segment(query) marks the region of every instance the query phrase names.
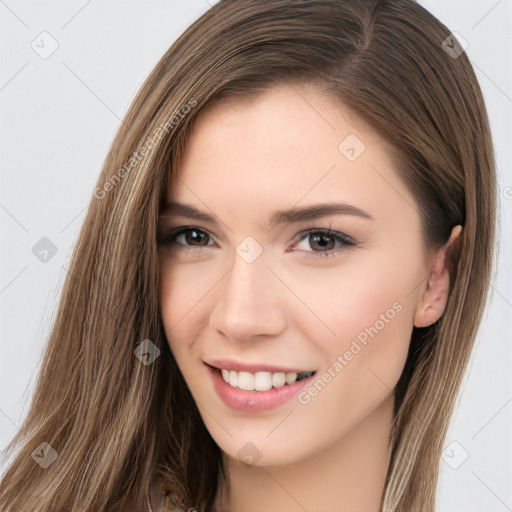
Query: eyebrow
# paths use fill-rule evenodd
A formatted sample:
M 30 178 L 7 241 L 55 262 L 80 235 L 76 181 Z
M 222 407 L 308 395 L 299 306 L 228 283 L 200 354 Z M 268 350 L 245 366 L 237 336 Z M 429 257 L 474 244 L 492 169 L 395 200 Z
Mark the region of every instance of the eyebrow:
M 368 220 L 375 220 L 375 218 L 367 212 L 357 206 L 342 202 L 337 202 L 333 203 L 321 203 L 299 208 L 291 208 L 283 210 L 277 210 L 272 213 L 269 219 L 269 226 L 297 223 L 303 221 L 307 221 L 319 219 L 331 215 L 348 215 L 357 217 Z M 162 211 L 163 215 L 170 214 L 174 214 L 189 218 L 206 222 L 213 224 L 217 223 L 216 217 L 200 210 L 193 206 L 175 201 L 166 202 Z

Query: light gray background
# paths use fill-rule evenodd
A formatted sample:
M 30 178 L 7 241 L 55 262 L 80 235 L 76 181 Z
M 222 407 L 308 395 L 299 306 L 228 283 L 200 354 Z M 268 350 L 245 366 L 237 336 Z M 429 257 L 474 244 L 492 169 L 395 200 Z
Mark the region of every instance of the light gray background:
M 1 235 L 0 314 L 0 449 L 4 448 L 17 430 L 27 409 L 43 349 L 55 311 L 65 270 L 97 178 L 113 136 L 138 88 L 168 47 L 213 1 L 202 0 L 158 1 L 29 1 L 0 0 L 0 229 Z M 493 283 L 491 300 L 478 339 L 478 345 L 447 437 L 438 495 L 438 512 L 512 512 L 512 382 L 511 378 L 512 288 L 512 177 L 511 170 L 512 63 L 512 0 L 467 1 L 422 0 L 422 4 L 469 43 L 468 51 L 488 105 L 498 162 L 501 236 L 500 256 Z M 42 237 L 48 237 L 58 249 L 55 255 L 42 263 L 31 250 Z M 51 37 L 39 35 L 46 30 L 59 45 L 54 53 L 43 59 L 30 45 L 51 49 Z

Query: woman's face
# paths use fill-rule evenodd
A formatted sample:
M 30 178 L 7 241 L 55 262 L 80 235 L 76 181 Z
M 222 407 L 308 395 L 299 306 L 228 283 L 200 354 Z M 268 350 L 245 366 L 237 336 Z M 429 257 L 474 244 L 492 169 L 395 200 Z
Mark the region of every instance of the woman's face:
M 387 143 L 349 112 L 336 106 L 328 97 L 311 89 L 276 88 L 251 103 L 221 102 L 199 114 L 187 146 L 176 187 L 168 190 L 168 206 L 160 220 L 161 310 L 168 343 L 210 433 L 222 450 L 233 458 L 263 465 L 287 464 L 299 461 L 331 447 L 383 406 L 391 410 L 394 389 L 405 363 L 412 329 L 419 315 L 430 267 L 421 236 L 419 212 L 414 199 L 394 170 Z

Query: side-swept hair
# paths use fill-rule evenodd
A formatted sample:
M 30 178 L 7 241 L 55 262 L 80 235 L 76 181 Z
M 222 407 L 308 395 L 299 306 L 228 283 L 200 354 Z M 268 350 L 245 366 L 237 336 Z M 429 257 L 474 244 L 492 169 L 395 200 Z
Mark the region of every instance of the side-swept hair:
M 396 169 L 420 205 L 426 247 L 435 248 L 445 243 L 454 225 L 463 225 L 460 255 L 453 258 L 449 298 L 444 315 L 431 327 L 414 330 L 405 367 L 396 390 L 390 460 L 383 498 L 382 512 L 433 512 L 440 455 L 454 404 L 482 316 L 492 270 L 495 230 L 495 163 L 488 119 L 480 87 L 466 54 L 448 50 L 458 47 L 448 28 L 413 0 L 221 0 L 191 25 L 164 54 L 139 91 L 122 122 L 106 158 L 74 250 L 28 415 L 8 449 L 17 452 L 1 480 L 0 501 L 3 512 L 110 511 L 148 511 L 148 487 L 156 474 L 184 506 L 203 512 L 210 511 L 225 476 L 220 450 L 207 431 L 169 349 L 164 332 L 158 304 L 159 273 L 156 234 L 159 211 L 168 184 L 174 181 L 193 121 L 206 106 L 225 97 L 252 98 L 277 84 L 313 84 L 340 102 L 386 137 L 396 151 Z M 30 455 L 45 442 L 58 454 L 54 462 L 44 470 Z M 161 352 L 152 364 L 145 365 L 133 352 L 149 339 Z

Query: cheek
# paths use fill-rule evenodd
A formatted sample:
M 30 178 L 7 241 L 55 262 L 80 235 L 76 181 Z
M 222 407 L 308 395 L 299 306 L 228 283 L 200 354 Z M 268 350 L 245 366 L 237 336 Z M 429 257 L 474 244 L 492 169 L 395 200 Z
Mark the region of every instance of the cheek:
M 327 294 L 329 309 L 324 309 L 324 318 L 336 335 L 318 335 L 318 325 L 316 321 L 316 337 L 312 322 L 307 326 L 309 339 L 313 340 L 324 355 L 324 366 L 317 376 L 321 382 L 315 380 L 298 399 L 304 406 L 304 428 L 324 432 L 326 441 L 347 432 L 379 406 L 386 398 L 391 396 L 403 370 L 408 351 L 412 329 L 412 314 L 404 296 L 400 294 L 400 287 L 373 280 L 366 282 L 359 279 L 357 288 L 333 289 Z M 319 417 L 325 418 L 321 427 L 318 421 Z
M 332 391 L 336 388 L 345 396 L 330 397 L 345 407 L 363 403 L 383 392 L 388 393 L 394 388 L 402 372 L 407 356 L 413 325 L 416 296 L 413 292 L 423 274 L 419 263 L 408 264 L 408 260 L 416 262 L 421 260 L 405 253 L 398 259 L 395 251 L 392 257 L 385 254 L 363 254 L 358 259 L 358 263 L 312 273 L 302 273 L 300 281 L 296 279 L 293 286 L 297 294 L 306 298 L 317 319 L 311 315 L 302 325 L 309 339 L 313 341 L 324 355 L 323 361 L 326 368 L 338 377 Z
M 208 278 L 193 272 L 184 266 L 172 265 L 168 262 L 161 263 L 160 276 L 159 301 L 162 319 L 167 339 L 172 352 L 180 368 L 184 362 L 182 355 L 189 351 L 197 338 L 196 333 L 202 326 L 193 320 L 202 316 L 197 313 L 201 311 L 201 301 L 207 291 L 213 285 L 208 282 Z
M 160 270 L 159 301 L 164 322 L 171 326 L 188 321 L 192 317 L 197 316 L 197 311 L 201 309 L 201 301 L 207 301 L 209 295 L 219 283 L 225 271 L 229 270 L 228 266 L 224 272 L 217 262 L 207 263 L 196 262 L 192 263 L 181 263 L 175 258 L 167 256 L 160 259 Z
M 319 334 L 331 334 L 325 339 L 332 339 L 336 345 L 336 339 L 352 339 L 360 335 L 363 342 L 365 329 L 375 326 L 380 332 L 398 330 L 407 341 L 412 322 L 417 296 L 412 293 L 421 281 L 423 273 L 419 264 L 408 264 L 405 255 L 400 259 L 396 257 L 396 253 L 387 254 L 382 251 L 373 253 L 358 252 L 339 265 L 328 268 L 306 269 L 300 272 L 295 268 L 286 275 L 285 279 L 314 315 L 308 315 L 309 320 L 321 326 L 320 319 L 325 327 Z M 420 259 L 411 257 L 412 262 Z

